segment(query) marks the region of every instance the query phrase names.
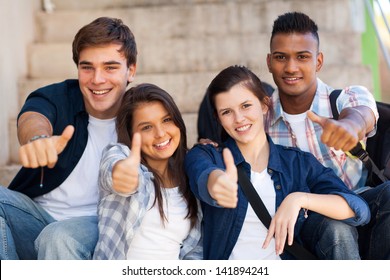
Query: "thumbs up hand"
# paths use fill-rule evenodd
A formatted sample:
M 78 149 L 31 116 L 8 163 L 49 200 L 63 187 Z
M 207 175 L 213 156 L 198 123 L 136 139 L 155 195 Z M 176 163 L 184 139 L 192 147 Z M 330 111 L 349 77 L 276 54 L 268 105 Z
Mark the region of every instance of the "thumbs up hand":
M 64 130 L 61 135 L 57 135 L 45 138 L 40 138 L 31 142 L 29 142 L 19 148 L 19 157 L 22 165 L 27 168 L 34 168 L 46 166 L 50 168 L 54 167 L 58 159 L 58 155 L 64 150 L 69 141 L 72 137 L 74 132 L 74 128 L 72 125 L 68 125 Z
M 141 160 L 141 136 L 139 133 L 135 133 L 133 136 L 131 149 L 130 154 L 127 158 L 119 161 L 114 165 L 112 173 L 113 185 L 114 190 L 120 193 L 131 193 L 135 192 L 138 186 L 138 182 L 139 168 Z
M 234 159 L 229 149 L 225 148 L 223 151 L 223 157 L 226 168 L 226 171 L 220 170 L 215 170 L 211 172 L 208 181 L 208 190 L 210 195 L 220 206 L 228 208 L 234 208 L 237 206 L 238 198 L 237 194 L 238 192 L 238 188 L 237 179 L 238 181 L 237 169 L 234 163 Z
M 355 147 L 359 140 L 359 131 L 356 127 L 355 123 L 350 120 L 346 119 L 336 120 L 326 118 L 318 115 L 308 110 L 307 115 L 310 120 L 318 124 L 322 127 L 323 131 L 321 136 L 321 140 L 324 144 L 337 150 L 342 150 L 346 152 L 350 150 Z

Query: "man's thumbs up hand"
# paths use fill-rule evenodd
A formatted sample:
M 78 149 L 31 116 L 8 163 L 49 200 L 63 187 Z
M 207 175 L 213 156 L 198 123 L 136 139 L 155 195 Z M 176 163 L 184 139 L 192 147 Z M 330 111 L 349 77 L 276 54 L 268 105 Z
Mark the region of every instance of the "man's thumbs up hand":
M 68 125 L 63 131 L 61 135 L 56 135 L 39 138 L 36 140 L 27 143 L 19 148 L 19 154 L 20 160 L 23 166 L 27 168 L 34 168 L 46 166 L 50 168 L 53 168 L 57 162 L 58 156 L 65 148 L 69 141 L 72 137 L 74 132 L 74 128 L 72 125 Z
M 311 111 L 307 111 L 307 115 L 310 120 L 318 124 L 322 127 L 323 131 L 321 136 L 321 140 L 324 144 L 337 150 L 342 150 L 346 152 L 350 150 L 355 147 L 359 140 L 358 131 L 354 128 L 353 124 L 354 123 L 347 119 L 338 120 L 330 119 L 320 116 Z

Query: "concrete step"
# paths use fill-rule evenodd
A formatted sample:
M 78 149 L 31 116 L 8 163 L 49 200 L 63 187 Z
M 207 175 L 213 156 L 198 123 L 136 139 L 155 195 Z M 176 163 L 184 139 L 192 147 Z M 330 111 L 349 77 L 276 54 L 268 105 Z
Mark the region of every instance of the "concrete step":
M 270 32 L 272 27 L 272 22 L 278 15 L 287 11 L 301 11 L 307 13 L 320 24 L 320 32 L 328 32 L 343 33 L 355 30 L 355 21 L 360 17 L 351 11 L 351 0 L 314 0 L 308 1 L 284 0 L 260 1 L 256 0 L 248 1 L 237 0 L 223 1 L 178 1 L 124 1 L 115 1 L 95 1 L 70 1 L 60 1 L 56 3 L 59 8 L 52 13 L 38 13 L 37 18 L 38 42 L 64 42 L 71 41 L 79 28 L 96 18 L 102 16 L 119 17 L 130 26 L 137 38 L 150 37 L 158 39 L 179 37 L 194 38 L 201 40 L 205 36 L 229 36 L 236 33 L 240 34 Z M 66 5 L 67 9 L 60 9 L 60 2 Z
M 85 0 L 81 1 L 77 0 L 66 0 L 68 1 L 60 0 L 50 0 L 55 6 L 55 10 L 62 10 L 85 9 L 109 9 L 115 7 L 120 7 L 124 8 L 133 7 L 157 6 L 178 5 L 184 5 L 182 4 L 190 5 L 204 3 L 202 4 L 213 3 L 223 3 L 227 0 L 185 0 L 187 1 L 179 0 L 122 0 Z M 263 1 L 269 1 L 267 0 L 254 0 L 258 2 Z
M 8 187 L 9 184 L 12 180 L 16 174 L 19 170 L 20 169 L 20 165 L 14 164 L 12 165 L 0 166 L 0 186 Z
M 139 56 L 138 54 L 137 70 L 138 74 L 165 73 L 179 73 L 211 71 L 218 71 L 229 65 L 236 64 L 241 64 L 253 67 L 260 65 L 266 66 L 266 56 L 269 51 L 269 36 L 263 33 L 254 35 L 245 35 L 235 34 L 225 38 L 221 37 L 208 37 L 201 40 L 194 38 L 172 38 L 161 41 L 155 40 L 151 37 L 147 40 L 138 40 Z M 31 45 L 29 49 L 29 73 L 31 78 L 36 79 L 43 78 L 76 77 L 77 73 L 76 66 L 71 58 L 71 42 L 67 43 L 39 43 Z M 331 64 L 335 63 L 352 65 L 361 63 L 360 35 L 354 33 L 342 34 L 325 33 L 321 38 L 321 49 L 325 56 L 325 64 Z M 349 40 L 343 40 L 346 36 Z
M 9 132 L 9 141 L 10 145 L 9 150 L 9 163 L 14 164 L 18 164 L 19 162 L 19 146 L 20 148 L 19 142 L 17 136 L 17 123 L 16 119 L 10 119 L 9 122 L 9 128 L 8 126 Z

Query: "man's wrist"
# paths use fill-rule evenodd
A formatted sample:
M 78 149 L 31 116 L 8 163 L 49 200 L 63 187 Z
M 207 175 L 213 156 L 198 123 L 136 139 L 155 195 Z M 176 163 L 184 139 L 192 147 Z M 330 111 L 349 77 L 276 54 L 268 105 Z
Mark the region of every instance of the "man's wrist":
M 34 136 L 28 141 L 29 143 L 39 139 L 47 138 L 51 137 L 50 136 L 43 134 L 42 135 L 38 135 Z

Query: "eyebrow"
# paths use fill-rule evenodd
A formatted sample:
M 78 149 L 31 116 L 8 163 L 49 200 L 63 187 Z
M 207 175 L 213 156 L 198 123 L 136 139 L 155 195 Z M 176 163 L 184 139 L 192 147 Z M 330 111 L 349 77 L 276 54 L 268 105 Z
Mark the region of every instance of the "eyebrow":
M 303 54 L 307 53 L 311 54 L 314 53 L 308 50 L 303 50 L 305 51 L 300 51 L 296 53 L 299 54 Z M 280 54 L 285 55 L 286 53 L 287 52 L 276 51 L 271 54 L 274 55 Z
M 240 103 L 240 107 L 241 106 L 244 104 L 249 103 L 247 102 L 251 102 L 253 101 L 249 99 L 247 100 L 246 100 Z M 226 110 L 231 109 L 230 107 L 226 108 L 223 108 L 219 110 L 218 109 L 218 113 L 219 113 Z
M 136 126 L 138 127 L 149 124 L 151 124 L 151 122 L 147 121 L 145 122 L 141 122 Z M 167 114 L 160 119 L 164 119 L 168 117 L 171 117 L 171 114 L 167 113 L 169 114 Z
M 120 65 L 121 63 L 117 61 L 111 60 L 113 61 L 108 61 L 103 63 L 103 65 Z M 80 60 L 79 65 L 93 65 L 93 63 L 88 61 L 81 61 Z

